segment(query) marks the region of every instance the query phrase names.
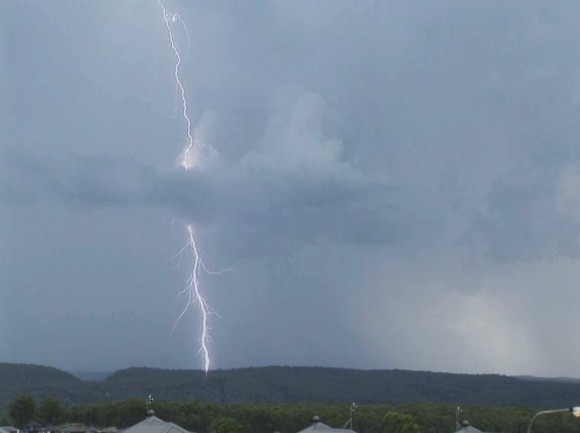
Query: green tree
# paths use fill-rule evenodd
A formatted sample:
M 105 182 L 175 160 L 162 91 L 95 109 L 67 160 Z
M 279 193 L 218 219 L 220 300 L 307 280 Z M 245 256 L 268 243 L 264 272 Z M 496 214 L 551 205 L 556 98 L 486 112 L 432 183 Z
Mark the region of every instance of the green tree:
M 22 427 L 29 421 L 33 419 L 35 414 L 36 408 L 36 404 L 30 396 L 26 395 L 22 395 L 13 401 L 9 406 L 9 412 L 10 416 L 14 422 L 18 427 Z
M 38 408 L 37 412 L 40 422 L 45 425 L 58 425 L 64 421 L 66 415 L 65 410 L 58 400 L 52 397 L 48 396 L 43 399 L 43 400 Z
M 0 425 L 5 426 L 10 424 L 9 420 L 6 414 L 2 413 L 0 413 Z
M 382 431 L 385 433 L 419 433 L 419 427 L 412 416 L 393 411 L 389 411 L 385 416 L 383 420 L 383 427 Z
M 215 433 L 243 433 L 243 429 L 242 425 L 233 418 L 220 416 L 214 419 L 211 425 L 211 431 Z

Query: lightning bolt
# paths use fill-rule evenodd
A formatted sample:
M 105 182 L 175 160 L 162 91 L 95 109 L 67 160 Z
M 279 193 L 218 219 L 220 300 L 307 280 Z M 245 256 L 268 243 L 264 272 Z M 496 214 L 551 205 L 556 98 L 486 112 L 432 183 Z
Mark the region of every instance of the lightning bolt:
M 190 170 L 195 167 L 194 157 L 192 153 L 194 148 L 204 147 L 194 136 L 191 121 L 188 112 L 188 103 L 184 86 L 180 77 L 180 70 L 182 59 L 178 48 L 175 41 L 171 25 L 173 23 L 180 23 L 183 27 L 186 33 L 189 42 L 189 33 L 185 23 L 177 13 L 169 13 L 163 5 L 160 0 L 157 1 L 161 9 L 171 48 L 176 59 L 174 67 L 174 77 L 175 81 L 181 101 L 182 111 L 182 116 L 186 123 L 187 144 L 182 152 L 180 165 L 186 170 Z
M 187 237 L 187 242 L 182 250 L 182 254 L 188 248 L 192 253 L 192 264 L 191 271 L 186 286 L 178 295 L 185 295 L 187 300 L 183 310 L 176 320 L 173 329 L 173 331 L 179 321 L 187 311 L 195 305 L 197 305 L 201 314 L 201 323 L 200 350 L 203 358 L 204 370 L 207 374 L 211 365 L 211 360 L 209 352 L 208 344 L 210 340 L 208 319 L 210 314 L 215 314 L 201 293 L 199 278 L 199 273 L 202 269 L 207 271 L 198 251 L 197 245 L 195 240 L 193 226 L 189 223 L 186 227 Z
M 188 310 L 197 306 L 201 316 L 200 350 L 203 360 L 203 369 L 207 374 L 211 365 L 211 358 L 209 350 L 209 316 L 215 313 L 208 304 L 201 290 L 199 275 L 202 270 L 208 272 L 200 256 L 194 234 L 194 227 L 190 224 L 186 224 L 187 243 L 178 255 L 183 255 L 187 250 L 191 251 L 192 261 L 190 274 L 185 288 L 178 294 L 187 297 L 186 305 L 176 320 L 173 329 Z M 184 86 L 181 79 L 180 70 L 182 59 L 174 38 L 171 24 L 178 23 L 182 25 L 186 33 L 189 42 L 189 34 L 186 25 L 177 13 L 169 13 L 163 5 L 160 0 L 156 0 L 161 9 L 171 49 L 175 57 L 174 72 L 174 78 L 181 101 L 181 113 L 186 125 L 187 142 L 180 156 L 180 165 L 184 170 L 189 171 L 197 167 L 197 162 L 194 155 L 194 150 L 204 147 L 194 136 L 188 110 L 188 103 Z

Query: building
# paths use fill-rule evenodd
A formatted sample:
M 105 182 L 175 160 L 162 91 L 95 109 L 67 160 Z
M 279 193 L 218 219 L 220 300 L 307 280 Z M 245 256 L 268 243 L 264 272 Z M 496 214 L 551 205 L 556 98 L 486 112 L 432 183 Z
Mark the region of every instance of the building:
M 312 424 L 308 427 L 298 432 L 299 433 L 310 433 L 314 432 L 333 433 L 357 433 L 350 429 L 343 429 L 333 428 L 321 422 L 319 416 L 314 416 L 312 419 Z
M 97 433 L 94 429 L 81 424 L 69 424 L 59 427 L 49 427 L 45 430 L 49 432 L 62 433 Z
M 41 431 L 42 426 L 41 425 L 41 424 L 35 421 L 30 421 L 20 429 L 24 432 L 29 433 L 35 433 Z
M 154 410 L 148 410 L 148 417 L 142 421 L 124 430 L 123 433 L 192 433 L 178 425 L 173 423 L 164 421 L 154 415 Z
M 464 420 L 461 424 L 461 428 L 456 431 L 456 433 L 486 433 L 470 425 L 470 423 L 466 420 Z

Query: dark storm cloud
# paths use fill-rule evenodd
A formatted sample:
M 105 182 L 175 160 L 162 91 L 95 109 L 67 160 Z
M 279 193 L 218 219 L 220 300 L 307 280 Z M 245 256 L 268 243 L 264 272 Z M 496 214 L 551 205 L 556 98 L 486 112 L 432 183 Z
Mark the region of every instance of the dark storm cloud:
M 64 306 L 54 304 L 55 318 L 46 314 L 47 293 L 70 300 L 70 308 L 97 319 L 80 326 L 106 347 L 127 346 L 138 330 L 116 337 L 113 324 L 146 318 L 148 331 L 176 305 L 165 302 L 165 287 L 182 287 L 165 260 L 181 246 L 180 230 L 166 222 L 173 217 L 195 223 L 206 256 L 237 271 L 210 281 L 212 302 L 225 318 L 215 324 L 217 366 L 290 363 L 480 371 L 578 374 L 579 352 L 563 358 L 566 342 L 548 338 L 557 329 L 575 329 L 574 307 L 579 306 L 580 172 L 580 37 L 577 22 L 579 5 L 536 1 L 417 4 L 412 2 L 332 1 L 223 4 L 210 2 L 168 4 L 190 25 L 190 45 L 180 32 L 176 37 L 185 55 L 182 66 L 196 137 L 207 146 L 199 153 L 197 169 L 185 173 L 175 162 L 184 142 L 184 126 L 174 97 L 173 60 L 156 2 L 86 2 L 55 4 L 2 4 L 12 18 L 3 51 L 2 76 L 9 84 L 0 112 L 7 127 L 0 176 L 0 198 L 7 217 L 2 267 L 9 303 L 37 313 L 38 326 L 30 322 L 11 342 L 34 339 L 38 327 L 51 332 L 26 347 L 27 361 L 60 344 L 57 337 L 68 316 Z M 164 342 L 168 359 L 147 353 L 138 344 L 109 360 L 113 367 L 149 360 L 172 366 L 191 366 L 190 353 L 180 353 L 181 343 L 195 341 L 185 330 L 176 341 Z M 13 308 L 2 318 L 13 330 L 18 321 Z M 77 367 L 73 360 L 61 361 L 55 348 L 48 359 Z M 462 356 L 439 348 L 462 347 Z M 112 323 L 99 333 L 98 323 Z
M 543 257 L 562 256 L 576 257 L 580 252 L 579 238 L 573 234 L 579 233 L 580 227 L 577 217 L 561 210 L 558 205 L 559 186 L 556 182 L 560 180 L 542 176 L 537 179 L 512 179 L 500 181 L 495 184 L 486 198 L 487 209 L 475 217 L 472 225 L 471 240 L 483 240 L 486 245 L 486 251 L 493 259 L 504 262 L 536 260 Z M 539 166 L 532 169 L 537 173 Z
M 40 159 L 16 152 L 4 162 L 11 174 L 4 183 L 3 198 L 7 202 L 20 200 L 24 197 L 42 194 L 72 205 L 90 208 L 128 206 L 168 208 L 186 220 L 201 223 L 213 222 L 258 227 L 263 231 L 285 236 L 313 240 L 321 236 L 352 242 L 373 243 L 392 242 L 398 238 L 407 224 L 403 215 L 412 209 L 402 209 L 394 187 L 390 185 L 385 176 L 366 174 L 341 160 L 340 143 L 332 142 L 332 156 L 327 160 L 325 155 L 320 161 L 301 156 L 299 161 L 278 160 L 266 153 L 257 152 L 247 155 L 236 166 L 224 165 L 204 171 L 160 170 L 152 166 L 137 166 L 110 157 L 98 156 L 78 156 Z

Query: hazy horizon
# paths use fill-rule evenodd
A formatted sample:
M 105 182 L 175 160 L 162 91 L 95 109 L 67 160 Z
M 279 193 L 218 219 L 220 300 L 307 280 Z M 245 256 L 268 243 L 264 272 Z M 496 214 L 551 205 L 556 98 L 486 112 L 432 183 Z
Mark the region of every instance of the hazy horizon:
M 342 367 L 333 367 L 321 365 L 267 365 L 253 366 L 251 365 L 239 367 L 219 368 L 210 370 L 207 374 L 211 375 L 212 372 L 226 371 L 248 369 L 273 368 L 296 368 L 331 369 L 355 371 L 399 371 L 422 372 L 442 374 L 490 375 L 496 375 L 524 379 L 528 378 L 532 379 L 564 381 L 569 380 L 573 382 L 579 381 L 580 377 L 566 376 L 544 376 L 521 374 L 503 374 L 490 371 L 484 372 L 438 371 L 440 370 L 418 369 L 410 369 L 394 367 L 392 368 L 364 368 Z M 44 365 L 32 363 L 8 363 L 19 365 L 28 365 L 53 368 L 70 374 L 84 381 L 99 381 L 115 373 L 121 371 L 133 369 L 146 369 L 176 371 L 188 371 L 204 373 L 202 367 L 182 368 L 177 368 L 142 365 L 136 365 L 124 366 L 111 370 L 74 370 L 64 369 L 54 365 Z M 102 377 L 102 379 L 87 379 L 88 375 L 93 375 Z

